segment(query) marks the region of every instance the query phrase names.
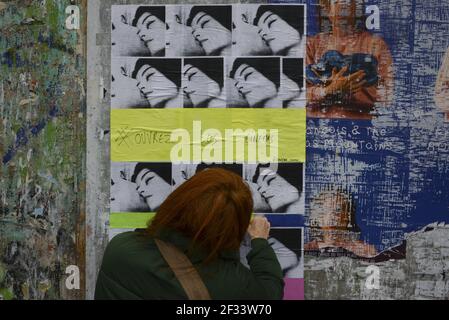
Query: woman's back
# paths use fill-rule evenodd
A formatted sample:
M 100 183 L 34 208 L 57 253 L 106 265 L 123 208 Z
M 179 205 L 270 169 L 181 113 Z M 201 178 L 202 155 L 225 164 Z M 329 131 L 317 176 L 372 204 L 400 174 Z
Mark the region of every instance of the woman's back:
M 184 254 L 196 268 L 212 299 L 282 299 L 284 284 L 280 265 L 273 250 L 267 241 L 270 226 L 266 218 L 256 217 L 250 223 L 253 203 L 250 189 L 239 175 L 223 169 L 211 168 L 198 173 L 175 189 L 160 206 L 146 229 L 140 232 L 127 232 L 114 237 L 106 249 L 98 278 L 95 297 L 101 299 L 187 299 L 186 293 L 177 278 L 162 256 L 154 240 L 156 238 L 174 246 Z M 239 248 L 247 231 L 252 238 L 250 251 L 247 256 L 249 269 L 239 262 Z
M 140 231 L 134 231 L 120 234 L 113 238 L 106 249 L 98 277 L 95 295 L 95 299 L 187 299 L 187 295 L 171 269 L 162 257 L 153 239 Z M 238 251 L 233 251 L 222 252 L 212 263 L 201 265 L 206 256 L 202 251 L 196 250 L 188 257 L 198 271 L 210 294 L 212 299 L 281 299 L 283 295 L 283 287 L 282 272 L 274 252 L 265 239 L 260 238 L 252 240 L 252 249 L 248 255 L 248 261 L 253 273 L 240 263 Z M 174 231 L 167 231 L 160 234 L 159 238 L 174 245 L 187 255 L 190 242 L 187 238 Z

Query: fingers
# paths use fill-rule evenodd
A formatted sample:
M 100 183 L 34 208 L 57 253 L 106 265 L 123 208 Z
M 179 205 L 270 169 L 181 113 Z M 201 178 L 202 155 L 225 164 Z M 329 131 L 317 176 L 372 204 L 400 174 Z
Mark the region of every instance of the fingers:
M 335 77 L 337 73 L 337 69 L 335 68 L 333 68 L 332 71 L 332 76 L 330 77 L 334 78 Z
M 311 68 L 312 72 L 318 77 L 322 77 L 321 76 L 314 68 Z
M 260 216 L 255 216 L 252 221 L 252 223 L 259 223 L 261 224 L 268 223 L 268 221 L 266 217 Z
M 265 217 L 257 216 L 253 218 L 253 219 L 250 223 L 249 227 L 248 228 L 248 233 L 250 234 L 251 238 L 263 238 L 267 239 L 269 235 L 269 231 L 271 226 L 267 219 Z
M 349 74 L 348 80 L 351 81 L 358 79 L 361 80 L 366 76 L 364 71 L 362 70 L 360 70 L 356 72 L 351 74 L 350 76 Z
M 344 73 L 348 70 L 348 66 L 344 66 L 344 67 L 340 69 L 340 70 L 336 75 L 336 77 L 342 77 Z
M 354 83 L 351 84 L 350 88 L 352 92 L 356 92 L 363 88 L 363 87 L 367 82 L 366 80 L 362 80 L 362 81 Z

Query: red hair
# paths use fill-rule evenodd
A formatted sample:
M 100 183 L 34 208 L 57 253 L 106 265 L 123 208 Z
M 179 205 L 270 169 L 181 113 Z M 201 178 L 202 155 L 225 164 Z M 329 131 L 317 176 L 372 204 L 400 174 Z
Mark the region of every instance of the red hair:
M 240 176 L 230 171 L 219 168 L 211 168 L 198 173 L 174 190 L 161 205 L 156 214 L 149 224 L 147 230 L 149 234 L 156 237 L 159 231 L 166 228 L 177 231 L 192 240 L 192 246 L 199 247 L 209 253 L 205 262 L 209 262 L 216 258 L 221 251 L 228 250 L 238 250 L 249 225 L 253 208 L 253 202 L 250 189 Z

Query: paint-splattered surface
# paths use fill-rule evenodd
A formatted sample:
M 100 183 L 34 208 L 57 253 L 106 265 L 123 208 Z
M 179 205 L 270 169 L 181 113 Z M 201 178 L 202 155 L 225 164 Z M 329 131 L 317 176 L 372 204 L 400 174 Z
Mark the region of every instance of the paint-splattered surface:
M 66 10 L 71 1 L 48 0 L 44 1 L 16 1 L 0 2 L 0 161 L 0 295 L 5 299 L 54 299 L 83 297 L 84 248 L 85 132 L 85 53 L 83 20 L 80 30 L 65 30 Z M 77 265 L 81 272 L 81 290 L 68 291 L 65 286 L 65 268 L 70 265 Z M 82 13 L 85 3 L 79 2 Z

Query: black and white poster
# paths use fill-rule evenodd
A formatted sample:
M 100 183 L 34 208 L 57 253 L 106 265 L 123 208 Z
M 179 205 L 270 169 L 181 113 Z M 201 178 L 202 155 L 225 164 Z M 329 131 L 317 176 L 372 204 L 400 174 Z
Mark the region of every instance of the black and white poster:
M 254 213 L 268 213 L 291 214 L 304 214 L 304 204 L 305 198 L 304 185 L 305 181 L 304 176 L 304 167 L 302 163 L 278 163 L 274 164 L 244 164 L 244 179 L 247 183 L 253 195 L 254 209 Z
M 305 38 L 305 5 L 282 5 L 237 4 L 229 5 L 112 5 L 111 54 L 111 108 L 304 108 L 306 104 L 304 77 Z
M 298 227 L 273 227 L 270 231 L 268 242 L 273 249 L 280 264 L 283 272 L 284 278 L 293 279 L 301 279 L 304 277 L 303 264 L 303 229 Z M 240 259 L 243 264 L 248 267 L 247 255 L 251 249 L 251 238 L 247 233 L 240 248 Z M 270 220 L 270 216 L 266 218 Z
M 159 163 L 113 162 L 111 165 L 111 187 L 110 191 L 111 203 L 111 212 L 155 212 L 172 191 L 172 164 L 163 162 Z

